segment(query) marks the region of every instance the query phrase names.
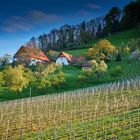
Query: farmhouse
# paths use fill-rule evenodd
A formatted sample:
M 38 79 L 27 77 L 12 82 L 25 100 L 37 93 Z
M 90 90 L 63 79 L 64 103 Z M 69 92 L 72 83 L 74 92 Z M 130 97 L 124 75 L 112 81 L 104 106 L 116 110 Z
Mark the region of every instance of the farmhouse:
M 49 62 L 49 60 L 46 56 L 45 53 L 40 50 L 40 49 L 23 46 L 21 46 L 21 47 L 14 56 L 13 61 L 14 62 L 26 64 L 31 65 L 36 65 L 38 63 L 42 63 L 46 62 L 45 63 Z
M 64 52 L 61 52 L 56 59 L 56 63 L 63 64 L 64 65 L 68 65 L 72 60 L 72 55 L 70 55 Z
M 85 59 L 83 56 L 73 56 L 64 52 L 61 52 L 58 56 L 56 60 L 56 63 L 63 64 L 63 65 L 67 65 L 71 63 L 72 65 L 76 65 L 78 63 L 82 62 L 83 63 Z

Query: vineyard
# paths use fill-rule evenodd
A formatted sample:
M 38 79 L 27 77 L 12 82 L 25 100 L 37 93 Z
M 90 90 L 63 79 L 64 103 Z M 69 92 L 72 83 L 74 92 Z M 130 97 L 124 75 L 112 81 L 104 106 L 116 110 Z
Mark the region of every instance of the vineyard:
M 106 84 L 90 88 L 88 88 L 72 91 L 68 93 L 44 96 L 18 100 L 5 102 L 0 102 L 0 140 L 17 140 L 15 139 L 37 140 L 88 140 L 139 140 L 140 138 L 140 78 L 135 78 L 137 79 L 133 79 L 114 83 Z

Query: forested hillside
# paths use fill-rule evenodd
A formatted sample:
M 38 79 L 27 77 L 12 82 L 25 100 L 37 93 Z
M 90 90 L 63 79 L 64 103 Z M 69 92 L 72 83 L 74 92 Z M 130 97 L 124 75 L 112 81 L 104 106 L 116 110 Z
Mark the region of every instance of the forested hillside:
M 46 51 L 50 49 L 61 50 L 66 50 L 73 49 L 77 48 L 82 45 L 83 46 L 87 44 L 90 40 L 92 40 L 111 35 L 124 30 L 137 26 L 139 26 L 140 20 L 140 4 L 139 0 L 138 1 L 129 3 L 122 9 L 121 9 L 117 7 L 113 7 L 107 14 L 100 17 L 95 18 L 88 22 L 84 21 L 82 23 L 75 25 L 67 25 L 67 24 L 63 26 L 58 29 L 54 29 L 50 31 L 51 32 L 47 34 L 43 34 L 37 37 L 32 37 L 28 43 L 27 42 L 27 46 L 32 47 L 36 47 L 40 48 L 44 51 Z

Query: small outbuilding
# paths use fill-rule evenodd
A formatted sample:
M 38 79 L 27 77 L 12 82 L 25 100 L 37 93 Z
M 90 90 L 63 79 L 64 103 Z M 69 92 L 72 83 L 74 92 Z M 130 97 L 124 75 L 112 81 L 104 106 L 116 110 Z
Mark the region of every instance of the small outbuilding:
M 72 62 L 70 62 L 74 65 L 76 65 L 80 63 L 81 63 L 82 65 L 85 60 L 86 59 L 82 56 L 73 56 L 72 58 Z
M 83 70 L 91 68 L 90 67 L 90 62 L 88 61 L 84 61 L 83 65 L 82 63 L 82 68 Z

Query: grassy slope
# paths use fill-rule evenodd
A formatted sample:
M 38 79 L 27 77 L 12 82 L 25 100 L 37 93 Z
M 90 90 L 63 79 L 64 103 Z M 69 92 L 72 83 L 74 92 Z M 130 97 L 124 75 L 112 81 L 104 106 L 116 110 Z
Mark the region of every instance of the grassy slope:
M 83 74 L 81 68 L 76 67 L 72 66 L 65 66 L 63 67 L 63 71 L 66 75 L 66 82 L 58 91 L 54 91 L 56 90 L 52 88 L 46 90 L 46 94 L 58 92 L 62 92 L 70 90 L 72 90 L 80 88 L 87 87 L 103 83 L 106 83 L 131 77 L 131 76 L 140 75 L 140 62 L 133 62 L 121 61 L 123 62 L 115 63 L 117 62 L 112 62 L 108 64 L 109 66 L 109 70 L 107 74 L 101 77 L 100 82 L 96 81 L 98 80 L 92 79 L 88 82 L 84 81 L 82 82 L 78 77 Z M 125 43 L 132 38 L 136 38 L 140 36 L 140 29 L 132 29 L 107 37 L 105 38 L 112 42 L 111 43 L 117 46 L 118 46 L 123 42 Z M 25 89 L 22 93 L 21 97 L 17 96 L 19 95 L 10 91 L 6 88 L 0 88 L 0 101 L 10 100 L 15 99 L 29 97 L 29 88 Z M 121 75 L 117 77 L 111 77 L 110 74 L 112 69 L 116 66 L 118 66 L 118 65 L 122 67 L 123 71 Z M 80 55 L 84 55 L 88 49 L 87 48 L 85 49 L 81 49 L 69 51 L 66 51 L 69 53 L 76 56 Z M 37 89 L 32 89 L 32 96 L 37 96 L 41 95 L 40 91 Z M 93 43 L 97 42 L 97 40 L 93 40 L 95 41 L 91 41 L 88 45 L 89 46 Z
M 121 42 L 127 43 L 130 39 L 135 38 L 136 38 L 140 37 L 140 29 L 136 28 L 133 28 L 135 29 L 131 29 L 120 33 L 115 34 L 111 36 L 105 37 L 105 39 L 109 40 L 112 44 L 118 47 L 123 43 Z M 82 49 L 80 49 L 76 50 L 66 51 L 68 53 L 75 56 L 85 55 L 85 53 L 86 53 L 88 49 L 86 48 Z M 97 42 L 99 40 L 94 40 L 90 42 L 84 46 L 78 46 L 81 47 L 89 47 L 93 44 Z

